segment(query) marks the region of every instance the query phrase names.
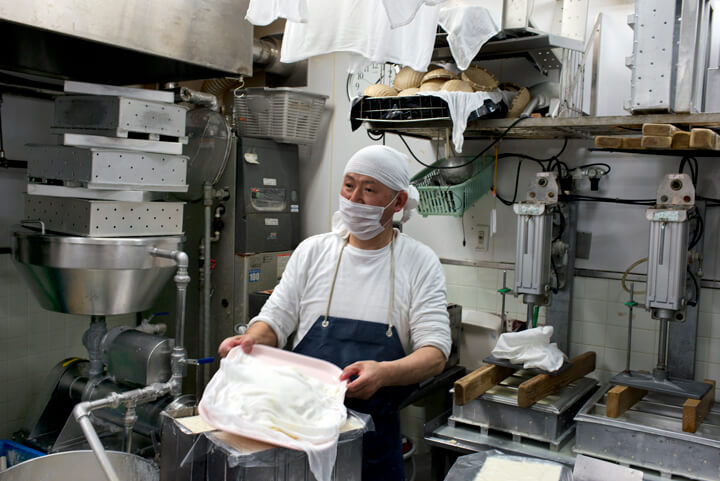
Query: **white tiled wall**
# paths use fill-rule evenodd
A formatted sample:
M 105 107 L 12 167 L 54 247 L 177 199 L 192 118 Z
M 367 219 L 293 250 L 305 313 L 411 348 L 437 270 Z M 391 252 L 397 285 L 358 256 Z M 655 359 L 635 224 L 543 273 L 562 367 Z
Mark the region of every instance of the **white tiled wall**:
M 597 356 L 597 369 L 591 376 L 606 383 L 611 377 L 625 368 L 628 324 L 628 309 L 624 304 L 629 298 L 629 294 L 624 291 L 619 280 L 613 280 L 577 277 L 574 282 L 573 312 L 570 329 L 570 357 L 589 351 L 595 351 Z M 502 287 L 502 271 L 497 269 L 450 265 L 444 265 L 449 301 L 459 304 L 464 308 L 499 313 L 501 306 L 501 297 L 496 290 Z M 720 289 L 701 289 L 696 358 L 696 380 L 713 379 L 720 382 L 720 322 Z M 631 369 L 652 371 L 656 364 L 659 323 L 643 308 L 644 294 L 634 296 L 640 305 L 633 310 L 633 327 L 631 361 Z M 509 318 L 525 319 L 526 309 L 519 297 L 506 296 L 506 313 Z M 507 286 L 513 288 L 514 271 L 507 271 Z M 635 283 L 635 292 L 645 291 L 645 283 Z M 720 387 L 716 391 L 716 398 L 720 398 Z M 541 309 L 540 321 L 545 318 Z
M 0 255 L 0 439 L 7 439 L 20 428 L 26 415 L 44 384 L 46 378 L 53 366 L 63 359 L 74 356 L 87 358 L 87 353 L 82 343 L 82 335 L 89 325 L 89 317 L 56 313 L 43 310 L 29 291 L 13 264 L 10 255 Z M 123 316 L 107 317 L 108 328 L 134 321 L 133 317 Z

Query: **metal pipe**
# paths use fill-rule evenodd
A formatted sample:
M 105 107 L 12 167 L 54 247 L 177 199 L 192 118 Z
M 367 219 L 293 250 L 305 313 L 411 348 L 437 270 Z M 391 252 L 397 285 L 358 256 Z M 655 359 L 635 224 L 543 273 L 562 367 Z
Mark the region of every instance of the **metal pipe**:
M 534 308 L 534 304 L 528 302 L 527 307 L 527 322 L 526 329 L 531 329 L 533 326 Z
M 186 87 L 180 87 L 177 91 L 176 98 L 182 101 L 206 107 L 211 110 L 215 111 L 219 111 L 219 105 L 218 98 L 211 93 L 193 90 Z
M 112 393 L 106 397 L 98 400 L 78 403 L 73 410 L 73 416 L 79 424 L 91 448 L 95 454 L 106 476 L 109 481 L 120 481 L 89 418 L 90 413 L 95 410 L 108 407 L 117 407 L 121 404 L 128 403 L 132 405 L 153 401 L 159 397 L 171 392 L 174 387 L 172 380 L 166 383 L 156 383 L 146 387 L 122 393 Z
M 507 287 L 506 283 L 507 275 L 507 271 L 503 269 L 503 276 L 502 295 L 501 318 L 501 333 L 506 332 L 507 328 L 507 318 L 505 313 L 506 303 L 506 296 L 507 292 L 506 291 Z
M 285 77 L 289 77 L 293 72 L 296 67 L 293 63 L 282 63 L 280 60 L 280 55 L 282 43 L 280 38 L 270 36 L 254 40 L 252 50 L 254 68 Z
M 203 186 L 204 218 L 204 255 L 205 259 L 203 263 L 203 310 L 201 330 L 202 340 L 202 351 L 200 357 L 208 356 L 211 351 L 210 340 L 210 327 L 211 307 L 210 303 L 211 291 L 211 244 L 212 210 L 214 195 L 212 184 L 205 182 Z M 198 371 L 198 375 L 202 375 L 202 388 L 208 380 L 209 370 L 208 366 L 202 366 Z
M 83 405 L 84 403 L 78 403 L 73 411 L 73 415 L 78 422 L 88 442 L 90 447 L 95 454 L 101 467 L 109 481 L 120 481 L 105 451 L 103 446 L 88 417 L 89 411 Z
M 190 277 L 188 271 L 189 260 L 187 254 L 182 251 L 152 248 L 150 254 L 154 256 L 175 260 L 177 266 L 177 270 L 174 280 L 176 284 L 176 329 L 175 344 L 171 357 L 171 378 L 169 382 L 172 386 L 171 392 L 174 397 L 180 396 L 182 392 L 182 379 L 185 375 L 186 363 L 186 351 L 184 347 L 184 329 L 186 314 L 187 287 L 190 281 Z
M 627 343 L 626 364 L 626 368 L 625 372 L 630 373 L 631 355 L 631 346 L 633 314 L 633 308 L 635 304 L 634 297 L 634 283 L 631 283 L 630 290 L 630 299 L 627 304 L 629 309 L 628 312 L 628 338 Z
M 669 325 L 668 319 L 664 318 L 661 318 L 660 321 L 658 349 L 658 353 L 657 370 L 662 370 L 663 372 L 666 368 L 667 340 L 668 325 Z
M 134 426 L 138 418 L 136 410 L 136 404 L 133 402 L 128 402 L 126 406 L 126 411 L 123 420 L 123 426 L 124 430 L 123 434 L 124 438 L 124 449 L 127 453 L 131 453 L 132 449 L 132 435 Z
M 102 375 L 104 371 L 104 364 L 101 349 L 101 342 L 107 331 L 105 316 L 98 316 L 92 315 L 89 328 L 84 333 L 82 339 L 83 344 L 88 351 L 89 363 L 89 378 L 93 379 Z

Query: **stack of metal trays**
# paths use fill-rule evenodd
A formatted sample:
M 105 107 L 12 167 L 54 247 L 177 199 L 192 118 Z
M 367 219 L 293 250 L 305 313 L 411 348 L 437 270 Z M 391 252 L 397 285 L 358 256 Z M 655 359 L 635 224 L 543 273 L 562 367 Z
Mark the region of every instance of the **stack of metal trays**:
M 607 389 L 602 389 L 590 398 L 575 418 L 576 424 L 575 452 L 609 460 L 622 464 L 659 471 L 664 479 L 675 475 L 701 480 L 716 480 L 720 478 L 720 406 L 716 403 L 694 433 L 682 432 L 682 405 L 685 399 L 651 392 L 623 414 L 616 418 L 606 417 Z
M 514 440 L 531 439 L 548 443 L 551 449 L 556 450 L 572 433 L 574 428 L 573 419 L 583 405 L 597 389 L 597 381 L 590 378 L 582 378 L 570 384 L 556 393 L 549 395 L 527 408 L 519 407 L 517 401 L 517 386 L 535 375 L 524 371 L 518 371 L 479 397 L 462 406 L 453 404 L 452 414 L 448 419 L 449 426 L 464 425 L 479 427 L 484 435 L 496 431 L 512 434 Z
M 173 103 L 173 93 L 166 92 L 71 82 L 65 82 L 66 95 L 56 98 L 52 132 L 59 134 L 62 145 L 29 145 L 28 188 L 25 203 L 25 217 L 42 221 L 48 230 L 65 234 L 89 236 L 127 237 L 183 234 L 183 202 L 153 202 L 161 196 L 153 192 L 186 192 L 187 157 L 180 155 L 187 140 L 185 133 L 186 109 Z

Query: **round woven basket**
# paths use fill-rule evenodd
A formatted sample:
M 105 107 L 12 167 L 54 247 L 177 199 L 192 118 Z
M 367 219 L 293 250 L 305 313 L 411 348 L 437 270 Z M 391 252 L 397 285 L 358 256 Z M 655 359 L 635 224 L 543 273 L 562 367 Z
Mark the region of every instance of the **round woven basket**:
M 369 86 L 364 90 L 363 95 L 373 97 L 384 97 L 397 96 L 399 92 L 394 88 L 390 86 L 382 84 L 374 84 Z
M 461 73 L 461 79 L 470 83 L 475 91 L 491 91 L 497 89 L 499 84 L 496 78 L 491 73 L 484 69 L 479 67 L 470 67 Z
M 424 75 L 426 75 L 422 72 L 418 72 L 408 67 L 403 67 L 394 78 L 393 85 L 396 89 L 402 91 L 411 88 L 416 88 L 420 86 Z

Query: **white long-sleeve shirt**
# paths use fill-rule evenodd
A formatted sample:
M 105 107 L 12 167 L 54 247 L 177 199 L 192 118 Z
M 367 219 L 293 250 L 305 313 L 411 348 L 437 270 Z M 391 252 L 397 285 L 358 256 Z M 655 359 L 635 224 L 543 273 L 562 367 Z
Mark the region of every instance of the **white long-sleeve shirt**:
M 423 346 L 435 346 L 448 358 L 451 342 L 444 275 L 438 258 L 430 248 L 400 232 L 395 239 L 395 295 L 392 323 L 397 330 L 406 355 Z M 258 315 L 251 322 L 263 321 L 271 327 L 277 336 L 279 346 L 284 346 L 291 333 L 297 331 L 292 348 L 296 347 L 319 317 L 325 315 L 335 266 L 344 241 L 338 234 L 328 233 L 311 237 L 302 242 L 292 255 L 280 282 Z M 362 320 L 387 324 L 390 298 L 390 244 L 378 250 L 362 250 L 348 244 L 343 252 L 330 309 L 330 316 Z

